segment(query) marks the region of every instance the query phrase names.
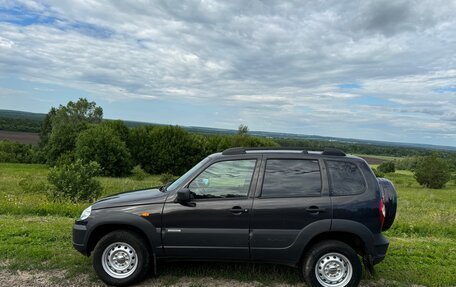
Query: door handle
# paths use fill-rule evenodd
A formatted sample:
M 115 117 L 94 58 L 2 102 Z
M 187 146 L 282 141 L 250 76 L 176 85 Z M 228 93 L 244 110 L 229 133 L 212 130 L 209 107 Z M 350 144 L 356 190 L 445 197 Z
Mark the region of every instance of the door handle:
M 307 208 L 306 211 L 310 213 L 317 213 L 326 211 L 323 209 L 318 208 L 320 207 L 315 206 L 311 206 Z
M 229 211 L 234 214 L 238 214 L 247 213 L 248 211 L 249 210 L 245 208 L 244 210 L 242 207 L 236 206 L 232 208 Z

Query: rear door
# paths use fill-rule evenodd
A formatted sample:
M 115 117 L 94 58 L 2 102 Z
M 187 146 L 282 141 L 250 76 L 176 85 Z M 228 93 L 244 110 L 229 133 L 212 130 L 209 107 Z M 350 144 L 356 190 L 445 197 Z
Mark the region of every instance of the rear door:
M 199 174 L 194 177 L 186 186 L 190 189 L 194 197 L 190 203 L 185 205 L 175 202 L 171 196 L 164 205 L 163 215 L 162 238 L 166 256 L 177 258 L 208 259 L 224 259 L 249 260 L 249 225 L 253 195 L 256 185 L 259 170 L 260 156 L 253 155 L 249 157 L 225 159 L 211 163 Z
M 264 155 L 256 196 L 253 205 L 253 214 L 251 228 L 251 239 L 250 243 L 252 260 L 259 261 L 273 261 L 283 263 L 295 263 L 300 258 L 304 242 L 312 237 L 315 233 L 329 231 L 331 220 L 331 203 L 328 193 L 326 174 L 323 163 L 318 158 L 288 155 Z

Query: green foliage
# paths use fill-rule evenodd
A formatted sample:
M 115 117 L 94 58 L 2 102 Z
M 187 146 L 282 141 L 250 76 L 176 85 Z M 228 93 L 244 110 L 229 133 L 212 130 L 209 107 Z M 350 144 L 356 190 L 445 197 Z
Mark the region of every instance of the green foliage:
M 165 184 L 175 180 L 177 177 L 169 173 L 164 173 L 160 175 L 160 182 L 163 184 Z
M 55 189 L 51 190 L 51 196 L 56 201 L 60 201 L 69 200 L 73 202 L 84 201 L 91 201 L 101 196 L 102 188 L 99 182 L 93 178 L 99 174 L 101 170 L 100 165 L 95 162 L 91 162 L 85 165 L 80 159 L 75 162 L 70 164 L 66 164 L 56 167 L 51 168 L 48 175 L 48 181 L 55 186 Z
M 386 161 L 388 162 L 384 162 L 377 167 L 377 170 L 382 173 L 394 173 L 395 171 L 395 165 L 393 161 Z
M 101 125 L 111 128 L 119 137 L 122 141 L 126 143 L 128 141 L 129 137 L 129 129 L 122 120 L 106 120 L 102 122 Z
M 39 132 L 41 127 L 41 123 L 39 120 L 22 118 L 12 118 L 0 117 L 0 130 L 12 131 L 33 132 Z
M 132 177 L 136 180 L 141 181 L 145 179 L 148 175 L 148 174 L 138 165 L 134 167 L 131 172 L 132 173 Z
M 374 173 L 376 177 L 384 177 L 385 175 L 384 173 L 380 171 L 376 168 L 372 168 L 372 170 Z
M 48 114 L 43 124 L 43 129 L 40 135 L 43 141 L 47 140 L 45 147 L 48 165 L 54 165 L 58 159 L 62 154 L 70 152 L 74 150 L 76 144 L 76 140 L 80 132 L 86 129 L 90 123 L 101 123 L 103 113 L 101 107 L 97 107 L 95 102 L 89 102 L 85 99 L 82 98 L 75 102 L 70 101 L 65 107 L 61 105 L 58 109 L 52 108 Z
M 192 135 L 180 127 L 174 126 L 161 126 L 159 127 L 143 127 L 132 129 L 129 144 L 129 148 L 136 163 L 141 165 L 146 172 L 154 174 L 165 173 L 178 174 L 182 174 L 207 155 L 203 136 Z
M 444 159 L 440 158 L 435 154 L 422 158 L 418 163 L 416 167 L 415 173 L 415 177 L 418 183 L 423 186 L 429 188 L 440 189 L 444 187 L 446 183 L 450 180 L 451 174 L 448 164 Z
M 94 125 L 79 134 L 76 143 L 75 153 L 77 158 L 81 159 L 85 162 L 94 161 L 98 162 L 102 168 L 102 174 L 109 176 L 125 176 L 130 172 L 133 166 L 130 153 L 127 148 L 126 144 L 120 138 L 119 134 L 108 125 Z
M 277 147 L 279 146 L 274 140 L 265 138 L 245 135 L 241 135 L 223 136 L 218 135 L 216 136 L 207 136 L 207 147 L 208 153 L 213 153 L 222 151 L 228 148 L 235 147 Z
M 44 119 L 41 124 L 41 127 L 39 131 L 40 141 L 40 146 L 44 146 L 48 143 L 50 134 L 51 134 L 52 130 L 52 121 L 56 114 L 56 110 L 53 106 L 51 109 L 46 115 Z
M 0 140 L 0 162 L 19 163 L 40 163 L 44 161 L 44 154 L 38 148 L 31 145 L 21 144 L 16 142 L 12 142 L 7 140 Z
M 240 124 L 238 128 L 238 134 L 241 135 L 246 135 L 248 133 L 249 129 L 247 125 L 241 124 Z

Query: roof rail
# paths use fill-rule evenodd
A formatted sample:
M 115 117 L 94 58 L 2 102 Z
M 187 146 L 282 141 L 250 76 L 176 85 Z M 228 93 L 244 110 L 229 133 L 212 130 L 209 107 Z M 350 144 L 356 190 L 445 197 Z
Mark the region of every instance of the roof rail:
M 323 150 L 322 155 L 337 156 L 346 156 L 346 154 L 342 151 L 338 149 L 332 148 L 327 148 L 329 149 L 324 149 L 324 152 Z
M 229 148 L 223 151 L 222 154 L 225 155 L 229 155 L 244 154 L 248 152 L 246 151 L 254 151 L 271 150 L 275 150 L 279 151 L 282 150 L 287 151 L 285 150 L 296 151 L 300 151 L 304 154 L 308 153 L 306 149 L 293 147 L 288 148 L 284 147 L 277 148 L 275 147 L 271 148 L 265 147 L 252 147 L 248 148 L 240 147 L 235 147 L 233 148 Z

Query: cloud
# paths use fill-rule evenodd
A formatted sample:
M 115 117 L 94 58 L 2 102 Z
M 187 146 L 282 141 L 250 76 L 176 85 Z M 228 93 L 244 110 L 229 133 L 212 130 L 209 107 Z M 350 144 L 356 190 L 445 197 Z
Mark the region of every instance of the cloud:
M 193 113 L 215 114 L 210 109 L 217 105 L 230 109 L 231 114 L 222 114 L 225 118 L 219 121 L 236 128 L 240 117 L 253 129 L 403 141 L 426 142 L 456 145 L 456 131 L 452 127 L 456 100 L 454 88 L 456 80 L 456 34 L 455 1 L 351 1 L 285 1 L 185 1 L 73 1 L 50 0 L 46 1 L 0 1 L 0 76 L 18 78 L 26 81 L 58 85 L 87 92 L 98 98 L 111 102 L 137 101 L 142 100 L 165 101 L 171 105 L 200 105 Z

